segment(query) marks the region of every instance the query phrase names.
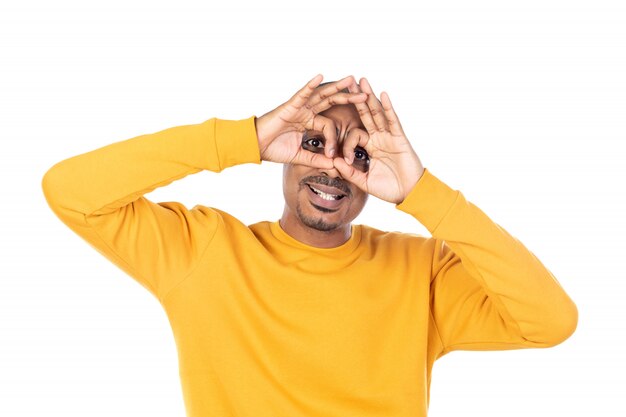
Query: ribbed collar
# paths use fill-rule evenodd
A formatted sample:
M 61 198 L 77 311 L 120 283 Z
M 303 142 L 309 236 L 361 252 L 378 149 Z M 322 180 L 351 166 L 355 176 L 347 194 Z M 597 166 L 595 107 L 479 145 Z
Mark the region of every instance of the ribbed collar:
M 351 225 L 351 235 L 348 241 L 339 246 L 330 248 L 322 248 L 309 245 L 299 241 L 291 236 L 282 229 L 278 220 L 270 223 L 270 230 L 274 238 L 287 245 L 295 248 L 321 255 L 332 257 L 344 257 L 354 251 L 360 245 L 362 232 L 361 225 Z

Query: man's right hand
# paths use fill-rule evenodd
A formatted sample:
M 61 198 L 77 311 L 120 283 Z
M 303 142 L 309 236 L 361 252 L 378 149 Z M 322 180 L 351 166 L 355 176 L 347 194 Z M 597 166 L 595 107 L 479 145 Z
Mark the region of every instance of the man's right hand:
M 337 104 L 362 103 L 366 101 L 368 97 L 366 93 L 341 93 L 344 88 L 356 86 L 356 81 L 352 75 L 316 90 L 324 77 L 319 73 L 289 100 L 273 110 L 256 119 L 255 123 L 259 145 L 261 159 L 274 162 L 300 164 L 318 168 L 333 168 L 333 157 L 336 153 L 337 146 L 337 139 L 336 126 L 333 120 L 317 114 Z M 311 152 L 302 148 L 302 140 L 304 132 L 312 130 L 322 132 L 325 140 L 325 154 Z

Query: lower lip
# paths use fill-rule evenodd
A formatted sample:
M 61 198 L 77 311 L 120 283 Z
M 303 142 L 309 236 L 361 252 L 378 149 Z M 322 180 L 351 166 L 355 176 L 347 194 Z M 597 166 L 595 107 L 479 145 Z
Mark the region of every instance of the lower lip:
M 313 203 L 319 206 L 330 209 L 334 209 L 340 206 L 348 197 L 346 196 L 338 200 L 328 200 L 324 199 L 320 196 L 311 190 L 311 189 L 307 184 L 305 186 Z

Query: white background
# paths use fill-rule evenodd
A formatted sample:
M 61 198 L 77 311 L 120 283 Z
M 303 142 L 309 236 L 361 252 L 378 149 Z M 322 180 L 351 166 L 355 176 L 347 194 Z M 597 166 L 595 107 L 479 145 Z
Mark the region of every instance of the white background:
M 197 1 L 122 1 L 92 2 L 60 0 L 4 2 L 0 8 L 1 249 L 0 278 L 0 416 L 184 416 L 175 345 L 165 313 L 155 298 L 64 226 L 47 206 L 41 188 L 41 177 L 55 162 L 125 139 L 179 125 L 203 122 L 209 118 L 240 119 L 261 115 L 285 101 L 318 72 L 327 82 L 351 74 L 369 79 L 377 95 L 386 90 L 421 161 L 434 175 L 459 191 L 533 251 L 552 272 L 579 307 L 579 326 L 572 337 L 555 348 L 488 352 L 453 352 L 435 363 L 429 416 L 625 416 L 625 334 L 624 253 L 626 102 L 626 5 L 620 0 L 567 0 L 394 2 L 327 1 L 253 3 Z M 238 165 L 219 174 L 203 171 L 146 194 L 155 201 L 180 201 L 191 207 L 198 203 L 228 211 L 247 223 L 278 219 L 283 211 L 280 164 Z M 387 230 L 429 234 L 418 221 L 373 196 L 356 222 Z

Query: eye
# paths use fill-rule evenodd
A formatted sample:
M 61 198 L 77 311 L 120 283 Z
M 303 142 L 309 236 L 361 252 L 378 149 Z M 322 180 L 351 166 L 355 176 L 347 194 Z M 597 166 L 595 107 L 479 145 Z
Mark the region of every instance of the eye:
M 324 145 L 324 144 L 321 139 L 317 138 L 312 138 L 304 141 L 307 145 L 312 146 L 315 148 L 317 148 Z
M 368 172 L 370 163 L 369 155 L 361 148 L 355 148 L 354 153 L 354 158 L 353 165 L 359 170 L 363 172 Z
M 318 153 L 323 152 L 324 146 L 324 139 L 318 136 L 314 136 L 310 138 L 305 134 L 302 140 L 302 147 L 310 152 L 314 152 Z
M 355 159 L 364 160 L 369 160 L 369 156 L 368 155 L 364 150 L 356 149 L 355 150 L 354 154 L 355 158 Z

